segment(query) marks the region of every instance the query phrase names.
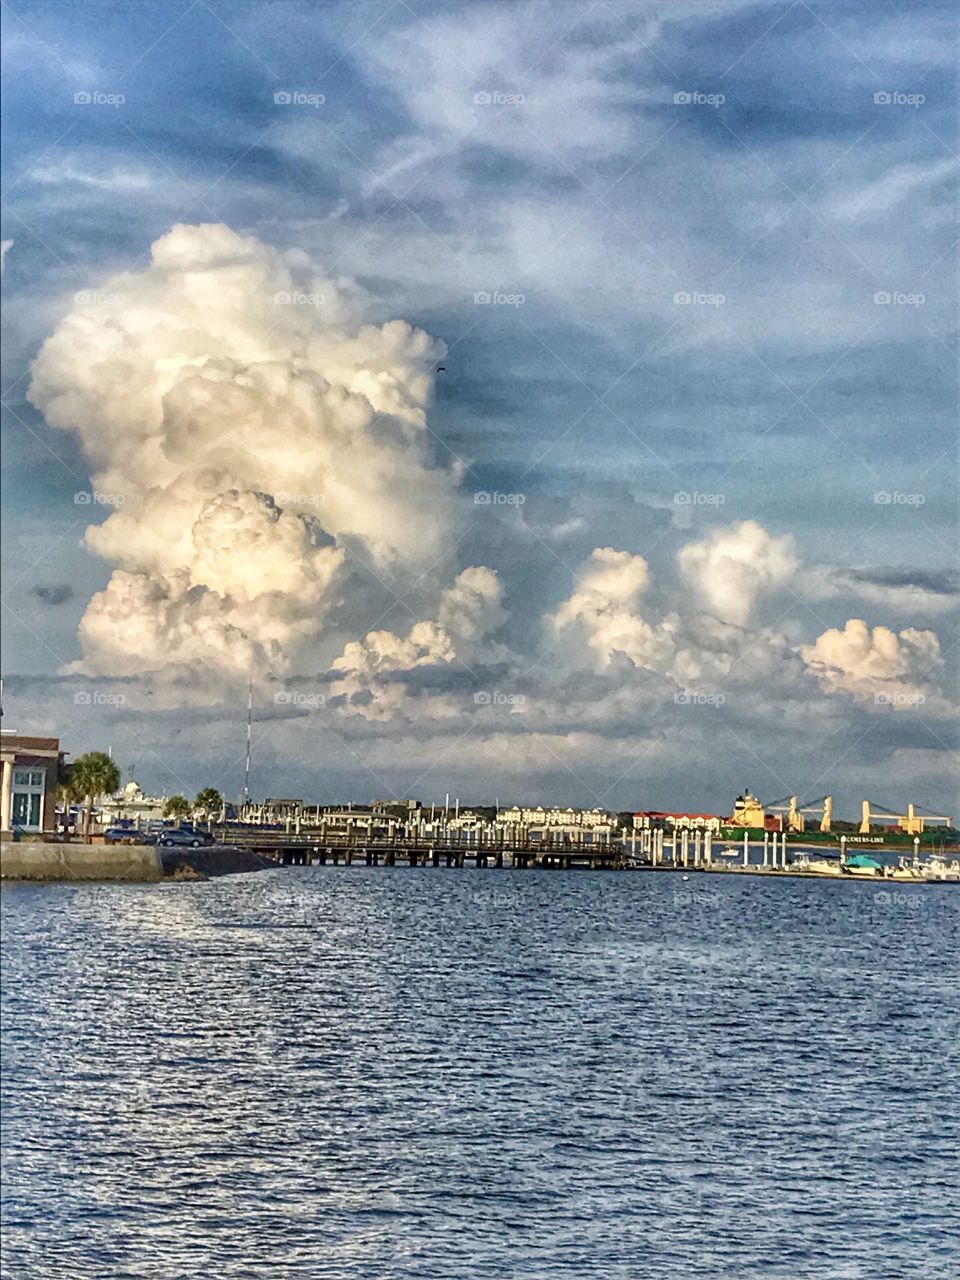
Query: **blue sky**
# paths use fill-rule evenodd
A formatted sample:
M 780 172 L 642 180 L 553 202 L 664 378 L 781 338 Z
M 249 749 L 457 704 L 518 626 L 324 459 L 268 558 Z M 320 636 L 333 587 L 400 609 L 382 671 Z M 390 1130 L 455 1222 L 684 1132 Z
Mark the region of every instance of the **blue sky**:
M 763 795 L 805 792 L 951 805 L 956 686 L 956 10 L 949 4 L 579 3 L 207 4 L 11 4 L 5 26 L 4 277 L 5 708 L 8 724 L 60 731 L 73 752 L 110 742 L 146 785 L 179 790 L 195 777 L 237 790 L 237 677 L 187 650 L 155 662 L 136 639 L 94 653 L 77 628 L 124 558 L 94 555 L 83 534 L 113 511 L 74 497 L 98 489 L 97 422 L 49 424 L 50 402 L 28 396 L 38 349 L 77 308 L 94 307 L 99 343 L 128 322 L 97 299 L 117 275 L 150 272 L 150 246 L 177 224 L 220 223 L 327 280 L 365 325 L 401 319 L 445 344 L 415 461 L 450 478 L 398 516 L 443 551 L 429 562 L 379 555 L 368 533 L 332 525 L 321 503 L 318 524 L 346 558 L 309 640 L 258 667 L 261 789 L 323 798 L 446 791 L 628 807 L 725 807 L 746 781 Z M 492 571 L 482 631 L 340 658 L 373 629 L 405 642 L 417 620 L 438 626 L 460 572 L 473 565 Z M 128 513 L 154 481 L 143 458 L 129 472 Z M 596 552 L 607 547 L 632 558 L 601 574 Z M 768 557 L 744 587 L 740 556 Z M 270 463 L 244 483 L 269 494 Z M 313 690 L 313 701 L 275 701 L 277 691 Z M 361 485 L 356 458 L 343 460 L 345 482 Z M 516 699 L 476 703 L 478 690 Z M 478 506 L 477 492 L 511 498 Z

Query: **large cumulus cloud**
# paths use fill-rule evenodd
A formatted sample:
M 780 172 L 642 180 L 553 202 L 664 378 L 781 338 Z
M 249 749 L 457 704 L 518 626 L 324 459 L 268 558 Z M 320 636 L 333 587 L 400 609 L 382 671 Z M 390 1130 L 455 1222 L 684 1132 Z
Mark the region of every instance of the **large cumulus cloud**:
M 34 364 L 30 397 L 54 426 L 76 432 L 94 468 L 94 485 L 116 508 L 106 521 L 87 530 L 90 547 L 117 566 L 112 582 L 92 600 L 81 628 L 85 671 L 111 671 L 127 656 L 142 670 L 195 661 L 235 675 L 263 666 L 289 671 L 336 599 L 344 545 L 353 539 L 379 564 L 424 565 L 444 552 L 456 523 L 458 473 L 432 466 L 426 440 L 426 410 L 442 345 L 400 320 L 377 326 L 363 322 L 355 290 L 319 276 L 302 254 L 286 254 L 222 225 L 179 226 L 155 242 L 147 268 L 122 275 L 79 300 L 45 344 Z
M 332 663 L 330 692 L 342 713 L 374 721 L 388 721 L 396 717 L 449 718 L 464 711 L 464 699 L 454 700 L 444 692 L 420 693 L 411 689 L 411 674 L 422 668 L 457 668 L 475 683 L 479 678 L 477 668 L 505 659 L 509 651 L 493 637 L 506 618 L 502 586 L 496 573 L 484 566 L 470 566 L 458 575 L 452 586 L 440 593 L 436 619 L 417 620 L 403 637 L 385 629 L 368 632 L 361 640 L 349 642 L 340 656 Z
M 820 635 L 813 645 L 803 646 L 801 650 L 804 659 L 828 693 L 848 692 L 858 699 L 902 709 L 917 707 L 935 699 L 936 693 L 932 678 L 942 662 L 938 635 L 931 630 L 907 628 L 898 633 L 883 625 L 872 628 L 862 619 L 850 619 L 843 628 L 831 628 Z
M 590 665 L 598 672 L 622 676 L 624 663 L 659 674 L 676 683 L 698 689 L 705 683 L 715 689 L 735 673 L 738 678 L 755 679 L 762 673 L 766 679 L 792 658 L 783 637 L 771 629 L 748 630 L 695 607 L 696 603 L 670 596 L 681 607 L 658 610 L 646 605 L 645 597 L 653 581 L 645 557 L 611 548 L 596 548 L 580 571 L 576 590 L 549 618 L 554 632 L 580 641 L 590 656 Z M 706 545 L 745 545 L 739 525 L 712 534 L 706 543 L 692 543 L 680 550 L 681 563 L 699 561 Z M 733 574 L 736 590 L 750 592 L 751 603 L 768 571 L 761 562 L 754 578 L 748 581 L 743 563 Z M 742 600 L 738 598 L 727 607 L 726 596 L 716 595 L 717 613 L 742 615 Z M 759 540 L 766 546 L 776 541 L 758 524 Z
M 713 531 L 700 541 L 689 544 L 681 550 L 679 560 L 681 572 L 711 611 L 722 620 L 742 626 L 750 620 L 756 602 L 762 594 L 787 582 L 799 567 L 792 535 L 774 536 L 755 520 L 745 520 Z

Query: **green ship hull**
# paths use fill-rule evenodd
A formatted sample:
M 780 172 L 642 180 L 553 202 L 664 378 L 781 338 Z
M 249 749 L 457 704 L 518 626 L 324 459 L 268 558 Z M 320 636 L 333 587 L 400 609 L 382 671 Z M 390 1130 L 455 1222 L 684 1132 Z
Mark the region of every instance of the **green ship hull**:
M 857 833 L 822 832 L 815 830 L 803 832 L 788 833 L 788 844 L 839 846 L 841 835 L 845 835 L 847 848 L 878 848 L 913 849 L 915 837 L 905 833 L 887 832 L 866 835 Z M 930 830 L 919 835 L 920 849 L 928 852 L 953 851 L 960 849 L 960 833 L 952 830 Z M 750 841 L 762 841 L 765 834 L 764 828 L 733 826 L 727 825 L 720 828 L 721 839 L 742 842 L 745 830 Z

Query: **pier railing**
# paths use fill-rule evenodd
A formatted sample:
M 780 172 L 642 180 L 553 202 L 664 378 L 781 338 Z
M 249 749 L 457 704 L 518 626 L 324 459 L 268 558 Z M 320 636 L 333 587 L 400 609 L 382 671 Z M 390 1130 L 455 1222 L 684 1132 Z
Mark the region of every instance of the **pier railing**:
M 275 855 L 278 861 L 288 865 L 311 862 L 338 864 L 393 865 L 397 864 L 462 866 L 466 864 L 503 866 L 506 858 L 514 866 L 555 866 L 626 867 L 630 860 L 621 841 L 592 844 L 553 839 L 474 840 L 443 837 L 428 839 L 414 836 L 368 837 L 360 833 L 287 832 L 226 826 L 214 829 L 219 841 Z

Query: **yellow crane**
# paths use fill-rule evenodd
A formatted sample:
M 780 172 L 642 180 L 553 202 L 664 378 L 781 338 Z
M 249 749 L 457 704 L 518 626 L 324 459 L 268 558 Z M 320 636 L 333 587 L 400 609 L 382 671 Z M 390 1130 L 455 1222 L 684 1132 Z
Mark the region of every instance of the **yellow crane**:
M 774 813 L 780 813 L 786 815 L 785 827 L 787 831 L 801 833 L 806 830 L 806 815 L 820 815 L 819 830 L 823 832 L 830 832 L 832 824 L 832 796 L 827 796 L 799 805 L 797 794 L 764 806 L 765 810 Z
M 906 814 L 890 812 L 870 800 L 863 800 L 862 805 L 862 816 L 859 830 L 861 834 L 870 834 L 873 819 L 894 819 L 906 834 L 919 835 L 925 831 L 927 823 L 941 823 L 947 827 L 953 827 L 952 816 L 926 814 L 917 814 L 917 805 L 912 802 L 908 803 Z

